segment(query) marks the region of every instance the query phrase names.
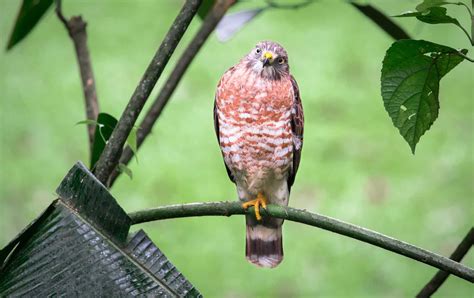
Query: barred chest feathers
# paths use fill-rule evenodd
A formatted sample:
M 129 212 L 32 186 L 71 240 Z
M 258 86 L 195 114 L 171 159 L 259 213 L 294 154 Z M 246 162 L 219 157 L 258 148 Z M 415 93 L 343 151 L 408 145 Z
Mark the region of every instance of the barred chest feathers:
M 293 151 L 293 137 L 291 127 L 291 117 L 294 95 L 290 76 L 284 76 L 279 80 L 266 79 L 245 67 L 236 67 L 225 74 L 218 87 L 216 99 L 216 106 L 219 122 L 219 135 L 222 152 L 226 163 L 236 179 L 250 188 L 258 189 L 267 179 L 286 179 L 288 170 L 291 164 Z

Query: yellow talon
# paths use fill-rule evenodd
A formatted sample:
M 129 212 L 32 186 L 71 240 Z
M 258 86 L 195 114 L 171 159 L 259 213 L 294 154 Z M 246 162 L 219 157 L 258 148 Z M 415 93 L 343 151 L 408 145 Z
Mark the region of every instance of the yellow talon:
M 267 206 L 267 200 L 265 196 L 260 192 L 259 192 L 256 199 L 243 203 L 242 206 L 245 209 L 250 208 L 248 207 L 254 206 L 255 208 L 255 215 L 256 219 L 260 221 L 262 218 L 260 214 L 260 206 L 262 206 L 265 210 Z

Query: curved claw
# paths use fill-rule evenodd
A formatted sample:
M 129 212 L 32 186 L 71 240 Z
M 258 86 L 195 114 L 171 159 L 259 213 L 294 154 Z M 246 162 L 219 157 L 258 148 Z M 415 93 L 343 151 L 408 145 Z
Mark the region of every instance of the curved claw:
M 262 206 L 265 210 L 267 206 L 267 200 L 265 196 L 261 193 L 259 192 L 256 199 L 243 203 L 242 206 L 245 209 L 250 208 L 248 207 L 254 206 L 255 208 L 255 216 L 258 221 L 259 221 L 263 218 L 262 217 L 260 213 L 260 206 Z

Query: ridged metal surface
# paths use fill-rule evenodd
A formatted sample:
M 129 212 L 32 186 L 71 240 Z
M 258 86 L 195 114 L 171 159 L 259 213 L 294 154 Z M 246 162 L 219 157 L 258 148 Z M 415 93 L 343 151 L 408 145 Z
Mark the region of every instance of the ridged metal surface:
M 84 296 L 88 297 L 105 296 L 201 297 L 200 293 L 191 284 L 168 260 L 142 230 L 138 232 L 127 241 L 121 241 L 124 229 L 128 233 L 130 219 L 107 191 L 103 192 L 100 185 L 90 185 L 98 183 L 84 167 L 76 165 L 69 173 L 59 188 L 62 194 L 67 194 L 68 198 L 56 200 L 30 227 L 1 251 L 0 266 L 0 296 Z M 102 216 L 93 215 L 99 212 Z

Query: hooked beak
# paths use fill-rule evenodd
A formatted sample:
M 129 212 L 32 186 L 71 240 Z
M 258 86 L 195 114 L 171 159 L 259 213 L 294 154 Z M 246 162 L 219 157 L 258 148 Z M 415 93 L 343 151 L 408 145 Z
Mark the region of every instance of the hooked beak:
M 262 58 L 263 66 L 271 65 L 270 64 L 273 60 L 273 54 L 270 52 L 264 52 L 263 56 L 262 54 Z

